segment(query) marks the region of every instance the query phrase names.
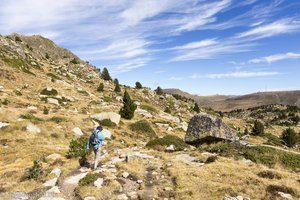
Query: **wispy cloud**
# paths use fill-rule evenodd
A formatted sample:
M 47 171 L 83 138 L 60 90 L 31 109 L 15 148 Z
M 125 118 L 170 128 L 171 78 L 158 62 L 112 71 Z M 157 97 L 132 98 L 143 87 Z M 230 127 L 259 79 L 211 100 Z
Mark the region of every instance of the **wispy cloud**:
M 168 80 L 175 81 L 180 81 L 184 79 L 183 77 L 171 77 L 169 78 L 168 79 Z
M 289 52 L 287 53 L 281 54 L 277 54 L 264 57 L 253 59 L 252 59 L 247 62 L 252 63 L 270 63 L 268 64 L 275 62 L 288 59 L 300 59 L 300 53 L 297 53 Z
M 291 33 L 296 31 L 300 31 L 300 21 L 296 21 L 292 19 L 282 19 L 284 20 L 279 20 L 269 24 L 262 25 L 244 32 L 240 33 L 236 35 L 236 38 L 242 38 L 255 39 L 255 40 L 273 36 L 286 33 Z
M 276 71 L 262 71 L 258 72 L 246 71 L 238 71 L 236 72 L 223 73 L 217 74 L 207 74 L 206 77 L 212 79 L 229 78 L 246 78 L 257 77 L 272 76 L 278 75 L 282 74 Z

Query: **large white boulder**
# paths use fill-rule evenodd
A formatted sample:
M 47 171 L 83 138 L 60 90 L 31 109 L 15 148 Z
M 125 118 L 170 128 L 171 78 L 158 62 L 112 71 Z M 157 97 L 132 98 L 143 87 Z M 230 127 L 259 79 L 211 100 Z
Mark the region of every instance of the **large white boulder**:
M 101 112 L 103 113 L 98 113 L 91 115 L 91 118 L 96 120 L 101 121 L 105 119 L 111 119 L 109 120 L 116 124 L 118 125 L 120 121 L 121 116 L 119 114 L 112 112 Z
M 112 135 L 110 131 L 106 129 L 104 129 L 101 131 L 103 134 L 105 139 L 111 139 L 111 135 Z

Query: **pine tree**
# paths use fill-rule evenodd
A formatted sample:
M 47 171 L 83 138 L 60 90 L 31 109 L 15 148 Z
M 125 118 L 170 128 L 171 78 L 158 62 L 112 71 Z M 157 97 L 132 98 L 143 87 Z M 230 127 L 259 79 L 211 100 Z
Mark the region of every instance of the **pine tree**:
M 252 130 L 252 134 L 255 135 L 263 135 L 264 133 L 264 126 L 260 121 L 256 120 L 254 123 L 254 126 Z
M 299 134 L 296 133 L 294 129 L 289 128 L 287 129 L 282 132 L 282 136 L 281 137 L 282 139 L 288 147 L 292 147 L 296 145 L 299 141 L 300 137 Z
M 115 79 L 114 82 L 115 83 L 115 87 L 114 91 L 117 92 L 121 92 L 121 90 L 118 79 Z
M 112 80 L 112 79 L 109 73 L 107 68 L 104 68 L 101 75 L 101 78 L 108 81 Z
M 104 84 L 102 83 L 100 83 L 97 89 L 97 91 L 102 92 L 104 91 Z
M 135 84 L 137 89 L 141 89 L 142 88 L 142 84 L 140 82 L 136 82 Z
M 193 110 L 197 113 L 201 112 L 200 111 L 200 109 L 197 103 L 195 103 Z
M 123 104 L 124 104 L 122 108 L 121 107 L 119 114 L 120 112 L 121 117 L 127 119 L 132 119 L 134 117 L 134 113 L 137 107 L 131 99 L 127 91 L 124 92 L 123 100 Z
M 155 90 L 157 95 L 162 95 L 163 93 L 163 92 L 162 88 L 158 86 L 156 90 Z

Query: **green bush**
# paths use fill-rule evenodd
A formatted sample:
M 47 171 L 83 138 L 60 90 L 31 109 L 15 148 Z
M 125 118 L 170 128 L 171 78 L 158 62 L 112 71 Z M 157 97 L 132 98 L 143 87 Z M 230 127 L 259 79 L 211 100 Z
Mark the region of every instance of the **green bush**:
M 50 57 L 48 53 L 46 53 L 45 56 L 46 59 L 49 59 Z
M 281 179 L 282 177 L 279 173 L 272 171 L 266 170 L 268 171 L 262 171 L 257 174 L 259 177 L 270 179 Z
M 288 147 L 293 147 L 298 143 L 300 138 L 299 134 L 296 133 L 294 129 L 289 128 L 285 130 L 282 133 L 282 139 Z
M 73 58 L 70 62 L 73 64 L 79 64 L 80 63 L 78 59 L 77 58 Z
M 44 106 L 43 113 L 43 114 L 48 115 L 49 113 L 49 109 L 48 108 Z
M 272 134 L 267 133 L 263 135 L 265 136 L 264 137 L 268 140 L 266 144 L 279 146 L 283 146 L 282 144 L 282 140 L 278 137 Z
M 76 139 L 72 139 L 69 145 L 69 149 L 66 155 L 67 158 L 72 158 L 85 157 L 88 152 L 86 150 L 86 145 L 88 138 L 82 137 Z
M 47 88 L 43 89 L 40 93 L 42 95 L 52 96 L 56 96 L 58 94 L 57 90 L 53 89 L 49 91 L 48 92 Z
M 26 169 L 25 176 L 26 179 L 33 180 L 31 179 L 35 180 L 38 180 L 41 176 L 43 173 L 42 165 L 40 160 L 35 160 L 34 162 L 33 160 L 33 163 L 32 167 Z
M 118 79 L 115 79 L 114 82 L 115 83 L 115 87 L 114 91 L 117 92 L 121 92 L 121 90 Z
M 124 92 L 123 101 L 123 106 L 120 110 L 119 112 L 122 118 L 128 119 L 132 119 L 134 117 L 134 113 L 137 107 L 137 106 L 131 99 L 127 91 Z
M 172 145 L 174 145 L 174 149 L 177 151 L 183 150 L 189 146 L 180 138 L 176 136 L 172 135 L 167 135 L 162 138 L 156 138 L 150 141 L 146 144 L 147 147 L 152 148 L 158 150 L 165 150 L 165 147 Z
M 15 39 L 16 42 L 22 42 L 21 38 L 18 36 L 16 36 Z
M 201 112 L 200 111 L 200 107 L 199 109 L 198 103 L 195 103 L 193 110 L 197 113 Z
M 100 83 L 97 89 L 97 91 L 102 92 L 104 91 L 104 84 L 102 83 Z
M 99 120 L 99 124 L 103 126 L 111 127 L 115 127 L 117 125 L 109 119 L 104 119 L 100 121 Z
M 213 155 L 211 156 L 209 156 L 206 160 L 205 162 L 206 164 L 215 162 L 218 158 L 217 156 Z
M 55 116 L 51 118 L 48 120 L 56 123 L 59 123 L 67 121 L 66 118 L 57 116 Z
M 269 185 L 266 189 L 267 192 L 275 196 L 278 196 L 278 192 L 282 192 L 290 194 L 294 196 L 296 195 L 296 193 L 294 189 L 292 188 L 291 188 L 284 186 L 280 185 L 282 186 L 274 185 Z
M 162 88 L 158 86 L 156 90 L 155 91 L 157 95 L 162 95 L 163 93 L 163 92 Z
M 84 178 L 80 179 L 79 184 L 79 186 L 89 186 L 93 184 L 100 176 L 100 174 L 98 173 L 88 173 Z
M 22 93 L 18 90 L 14 90 L 14 93 L 18 96 L 22 96 Z
M 145 135 L 151 138 L 152 138 L 156 137 L 156 133 L 155 132 L 152 128 L 149 122 L 145 120 L 142 120 L 138 121 L 134 123 L 129 126 L 130 130 L 134 131 L 134 132 Z
M 32 114 L 31 113 L 28 113 L 20 115 L 20 118 L 30 120 L 28 121 L 36 122 L 43 121 L 43 119 L 36 117 Z
M 256 120 L 254 123 L 254 126 L 252 130 L 252 134 L 255 135 L 260 136 L 258 135 L 263 135 L 264 133 L 264 126 L 260 121 Z
M 164 111 L 165 112 L 171 114 L 171 110 L 170 107 L 166 107 Z

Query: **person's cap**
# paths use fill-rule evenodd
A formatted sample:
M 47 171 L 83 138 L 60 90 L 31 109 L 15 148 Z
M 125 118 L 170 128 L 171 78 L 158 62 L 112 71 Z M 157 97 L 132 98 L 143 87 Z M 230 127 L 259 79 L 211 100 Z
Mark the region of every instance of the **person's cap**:
M 102 126 L 97 126 L 96 130 L 97 128 L 97 130 L 102 131 L 103 130 Z

